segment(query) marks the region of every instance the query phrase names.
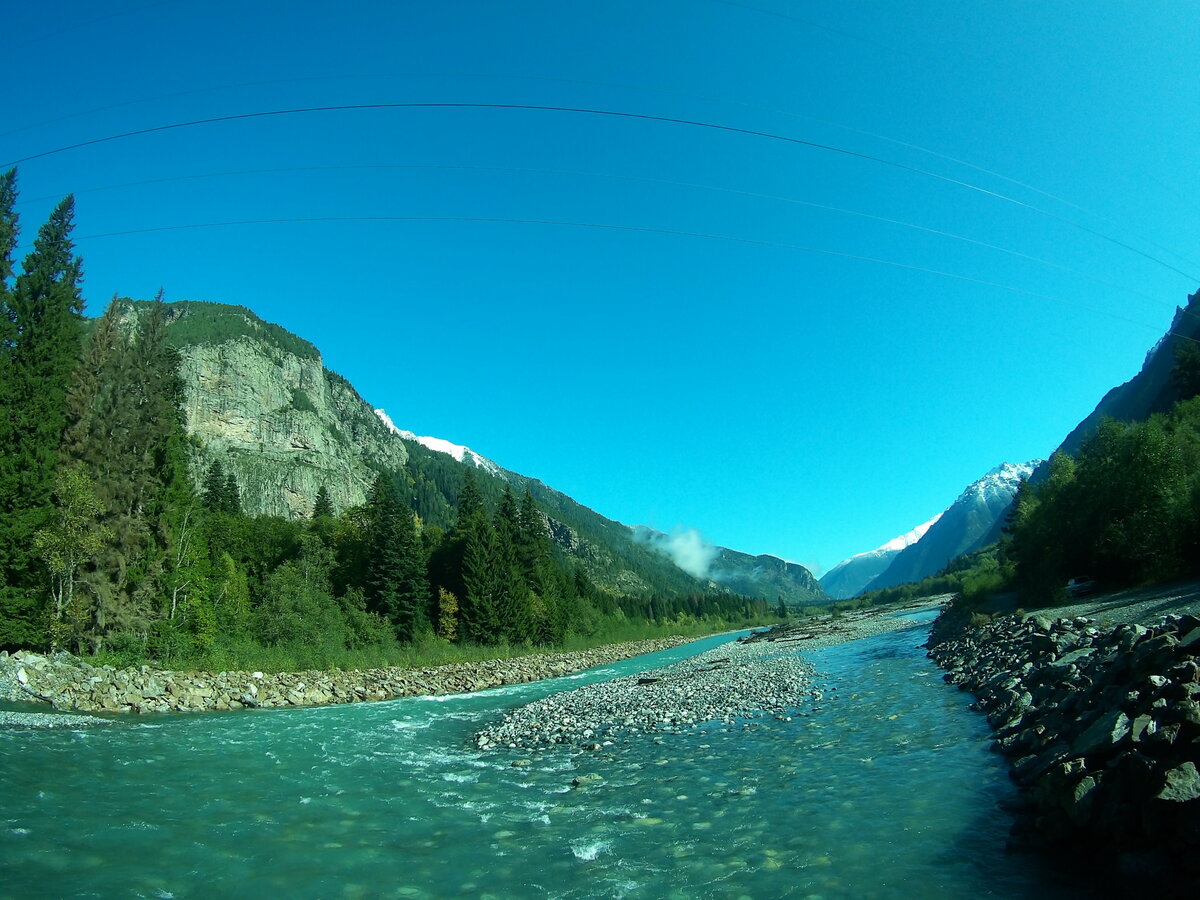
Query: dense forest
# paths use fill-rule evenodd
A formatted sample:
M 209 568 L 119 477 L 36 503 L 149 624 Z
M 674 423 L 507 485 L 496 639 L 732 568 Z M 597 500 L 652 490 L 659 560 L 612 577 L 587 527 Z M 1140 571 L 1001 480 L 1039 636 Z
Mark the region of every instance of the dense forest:
M 18 238 L 15 170 L 0 176 L 0 647 L 75 651 L 118 663 L 150 661 L 176 667 L 291 667 L 377 664 L 412 658 L 410 648 L 480 648 L 485 655 L 528 646 L 560 646 L 683 631 L 709 631 L 770 620 L 787 609 L 730 593 L 685 595 L 654 590 L 634 595 L 598 589 L 581 567 L 552 542 L 532 481 L 521 490 L 428 453 L 415 453 L 404 470 L 379 470 L 366 504 L 336 513 L 323 488 L 312 499 L 311 515 L 302 519 L 244 515 L 237 477 L 214 460 L 204 464 L 197 441 L 185 431 L 178 352 L 168 334 L 166 307 L 161 294 L 141 316 L 124 316 L 116 298 L 95 323 L 84 319 L 83 266 L 72 242 L 73 198 L 64 198 L 41 228 L 19 270 L 13 260 Z

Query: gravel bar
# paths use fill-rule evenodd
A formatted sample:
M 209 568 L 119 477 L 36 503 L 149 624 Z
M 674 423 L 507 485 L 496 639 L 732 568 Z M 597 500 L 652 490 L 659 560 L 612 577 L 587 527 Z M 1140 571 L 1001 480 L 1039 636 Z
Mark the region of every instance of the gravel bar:
M 47 713 L 0 710 L 0 727 L 55 728 L 73 728 L 111 724 L 111 720 L 94 716 L 64 713 Z
M 795 715 L 807 715 L 804 708 L 822 700 L 823 692 L 813 684 L 814 667 L 797 653 L 913 626 L 913 621 L 874 610 L 866 613 L 808 619 L 772 628 L 710 650 L 679 663 L 555 694 L 515 709 L 475 734 L 474 743 L 480 749 L 536 749 L 565 744 L 596 751 L 626 736 L 651 733 L 683 733 L 713 721 L 731 727 L 737 720 L 767 716 L 789 721 Z M 947 598 L 939 597 L 924 604 L 937 606 Z
M 588 750 L 597 750 L 620 735 L 656 732 L 680 733 L 714 719 L 731 725 L 735 719 L 771 715 L 783 718 L 807 701 L 821 695 L 811 687 L 812 665 L 795 654 L 794 648 L 764 642 L 727 644 L 676 664 L 563 692 L 510 711 L 502 720 L 483 729 L 474 737 L 477 748 L 534 748 L 557 744 L 574 744 Z

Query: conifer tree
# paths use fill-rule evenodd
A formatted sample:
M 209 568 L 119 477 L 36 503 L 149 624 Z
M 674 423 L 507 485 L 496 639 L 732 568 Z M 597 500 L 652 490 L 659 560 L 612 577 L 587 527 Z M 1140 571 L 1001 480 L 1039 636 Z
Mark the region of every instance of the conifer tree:
M 165 303 L 160 292 L 155 301 L 142 311 L 130 310 L 137 325 L 127 338 L 120 324 L 124 310 L 114 300 L 83 351 L 68 404 L 69 422 L 62 445 L 63 460 L 88 467 L 105 510 L 104 521 L 108 537 L 92 569 L 83 577 L 91 593 L 90 622 L 84 632 L 94 647 L 100 647 L 111 634 L 158 615 L 174 622 L 181 607 L 195 607 L 191 600 L 203 593 L 203 579 L 197 565 L 208 553 L 200 547 L 197 518 L 190 513 L 194 498 L 189 480 L 181 403 L 184 390 L 178 374 L 178 355 L 167 343 Z
M 12 288 L 7 287 L 16 232 L 14 177 L 10 171 L 0 181 L 0 272 L 5 282 L 0 340 L 4 344 L 0 362 L 0 616 L 0 643 L 25 642 L 37 631 L 29 623 L 33 600 L 43 583 L 40 564 L 33 551 L 33 534 L 48 523 L 53 514 L 54 475 L 66 421 L 66 395 L 81 344 L 83 303 L 79 290 L 82 267 L 69 236 L 73 226 L 73 197 L 64 198 L 41 228 Z
M 314 503 L 312 514 L 312 519 L 317 519 L 334 516 L 334 509 L 327 490 L 325 486 L 321 485 L 318 490 Z
M 210 464 L 208 471 L 205 476 L 202 489 L 203 504 L 206 509 L 217 512 L 224 512 L 226 508 L 226 491 L 228 482 L 224 472 L 224 468 L 219 459 L 214 459 Z
M 240 489 L 234 472 L 230 470 L 227 474 L 223 494 L 223 510 L 230 515 L 241 516 L 243 511 Z
M 495 589 L 494 602 L 497 609 L 503 637 L 513 644 L 529 640 L 532 630 L 533 620 L 530 590 L 522 564 L 522 551 L 529 543 L 523 528 L 519 509 L 510 487 L 506 485 L 495 515 L 494 530 L 496 537 L 494 567 Z
M 391 478 L 381 473 L 376 479 L 368 505 L 366 599 L 368 609 L 385 617 L 393 624 L 397 637 L 401 640 L 411 640 L 419 626 L 430 597 L 423 556 L 412 513 L 399 498 Z
M 16 191 L 16 171 L 11 169 L 0 176 L 0 382 L 16 337 L 15 315 L 13 311 L 10 284 L 13 273 L 13 262 L 12 255 L 15 249 L 19 231 L 18 216 L 15 211 Z
M 496 600 L 499 590 L 496 561 L 497 557 L 496 536 L 493 526 L 480 509 L 456 529 L 462 536 L 462 572 L 463 594 L 460 603 L 461 634 L 465 639 L 484 644 L 496 643 L 501 639 L 502 625 Z

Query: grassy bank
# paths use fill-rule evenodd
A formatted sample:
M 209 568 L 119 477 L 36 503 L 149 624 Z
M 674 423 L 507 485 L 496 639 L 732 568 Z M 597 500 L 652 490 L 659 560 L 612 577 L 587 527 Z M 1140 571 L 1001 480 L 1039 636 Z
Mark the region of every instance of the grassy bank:
M 593 635 L 570 634 L 561 644 L 550 646 L 503 642 L 485 645 L 448 641 L 429 633 L 423 633 L 410 643 L 378 643 L 354 649 L 318 643 L 265 646 L 252 641 L 230 642 L 212 647 L 208 652 L 161 660 L 125 653 L 107 652 L 81 658 L 92 665 L 121 668 L 146 664 L 178 671 L 216 672 L 225 671 L 258 671 L 273 673 L 315 670 L 346 671 L 390 667 L 417 669 L 450 664 L 512 658 L 529 655 L 577 651 L 608 645 L 676 636 L 698 638 L 730 631 L 774 624 L 780 620 L 773 617 L 736 621 L 712 618 L 695 619 L 690 617 L 663 622 L 616 621 Z

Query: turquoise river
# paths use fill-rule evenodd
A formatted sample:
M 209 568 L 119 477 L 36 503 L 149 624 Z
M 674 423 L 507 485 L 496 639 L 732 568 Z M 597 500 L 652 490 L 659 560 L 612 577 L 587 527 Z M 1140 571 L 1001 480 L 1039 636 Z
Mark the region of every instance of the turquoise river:
M 557 691 L 675 661 L 730 639 L 722 636 L 561 679 L 465 695 L 310 709 L 126 718 L 104 728 L 0 730 L 0 897 L 597 898 L 1052 898 L 1085 896 L 1028 857 L 1005 854 L 1008 815 L 996 805 L 1013 794 L 1001 758 L 989 752 L 986 724 L 923 654 L 928 617 L 910 628 L 811 653 L 825 698 L 790 722 L 756 718 L 733 728 L 711 725 L 687 735 L 633 738 L 598 753 L 547 752 L 516 768 L 510 751 L 478 753 L 469 742 L 473 732 L 506 709 Z M 585 774 L 601 776 L 587 787 L 572 788 L 572 779 Z

